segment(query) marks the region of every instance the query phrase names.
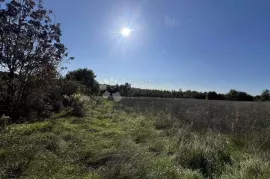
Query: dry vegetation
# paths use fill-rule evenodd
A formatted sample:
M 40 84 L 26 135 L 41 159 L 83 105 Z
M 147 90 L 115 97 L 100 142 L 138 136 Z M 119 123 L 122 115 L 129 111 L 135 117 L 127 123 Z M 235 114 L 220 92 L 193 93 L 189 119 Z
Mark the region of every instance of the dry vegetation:
M 138 98 L 134 99 L 126 98 L 119 104 L 101 100 L 93 101 L 89 106 L 83 117 L 70 116 L 69 111 L 64 111 L 53 118 L 40 122 L 8 125 L 0 131 L 0 178 L 78 178 L 101 179 L 169 179 L 188 178 L 192 179 L 215 178 L 227 179 L 232 178 L 238 179 L 257 178 L 265 179 L 270 177 L 270 149 L 268 135 L 268 103 L 241 103 L 186 100 Z
M 266 102 L 245 102 L 223 101 L 210 101 L 206 100 L 184 99 L 175 99 L 153 98 L 125 98 L 121 101 L 121 105 L 125 107 L 130 107 L 140 112 L 150 112 L 157 115 L 165 115 L 164 117 L 174 118 L 173 120 L 184 122 L 194 128 L 203 130 L 210 129 L 214 130 L 218 132 L 226 133 L 231 134 L 249 134 L 252 132 L 260 132 L 264 133 L 268 132 L 270 125 L 270 103 Z

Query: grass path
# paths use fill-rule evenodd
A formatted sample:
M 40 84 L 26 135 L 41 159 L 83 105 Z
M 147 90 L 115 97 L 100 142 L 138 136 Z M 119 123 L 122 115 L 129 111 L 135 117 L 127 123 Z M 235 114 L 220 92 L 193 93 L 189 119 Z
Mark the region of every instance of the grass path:
M 47 121 L 28 124 L 14 124 L 9 126 L 6 130 L 1 132 L 0 139 L 0 178 L 84 178 L 97 179 L 101 178 L 124 179 L 155 179 L 196 178 L 269 178 L 270 174 L 269 158 L 266 152 L 255 153 L 245 147 L 245 142 L 244 144 L 228 136 L 211 132 L 200 133 L 192 130 L 187 126 L 183 126 L 179 124 L 171 124 L 169 120 L 165 119 L 161 119 L 156 116 L 143 115 L 114 108 L 112 103 L 106 101 L 105 103 L 91 108 L 88 112 L 86 117 L 82 118 L 67 116 L 60 114 L 53 119 Z

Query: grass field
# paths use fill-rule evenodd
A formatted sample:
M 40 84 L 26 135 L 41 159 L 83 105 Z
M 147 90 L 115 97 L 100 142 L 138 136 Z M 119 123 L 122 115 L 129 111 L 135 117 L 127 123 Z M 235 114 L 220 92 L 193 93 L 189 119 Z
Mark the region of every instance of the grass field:
M 217 178 L 225 179 L 234 178 L 264 178 L 270 178 L 270 141 L 269 137 L 270 105 L 266 103 L 245 103 L 213 101 L 185 100 L 177 99 L 125 98 L 119 103 L 105 101 L 98 105 L 89 106 L 86 117 L 80 118 L 70 116 L 63 112 L 52 119 L 40 122 L 25 124 L 12 124 L 0 132 L 0 178 L 82 178 L 99 179 L 103 178 L 114 179 L 138 179 Z

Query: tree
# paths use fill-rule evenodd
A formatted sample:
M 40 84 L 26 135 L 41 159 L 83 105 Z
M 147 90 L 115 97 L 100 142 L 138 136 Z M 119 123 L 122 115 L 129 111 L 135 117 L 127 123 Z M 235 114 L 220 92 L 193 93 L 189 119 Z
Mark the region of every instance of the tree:
M 207 93 L 207 100 L 217 100 L 218 96 L 218 95 L 215 91 L 211 91 Z
M 12 117 L 17 117 L 20 115 L 20 111 L 24 111 L 21 106 L 27 106 L 27 104 L 34 100 L 42 100 L 52 83 L 51 81 L 55 79 L 57 75 L 57 69 L 63 60 L 68 57 L 67 49 L 60 39 L 61 35 L 60 23 L 55 24 L 53 18 L 52 11 L 44 9 L 42 0 L 37 1 L 31 0 L 22 0 L 20 1 L 12 0 L 6 4 L 6 8 L 0 10 L 0 66 L 7 75 L 0 89 L 0 101 L 2 105 L 0 107 L 0 116 L 2 112 Z
M 231 89 L 227 95 L 227 99 L 230 100 L 235 100 L 236 102 L 237 99 L 238 93 L 239 92 L 233 89 Z
M 261 96 L 260 95 L 256 95 L 254 98 L 254 101 L 260 101 L 261 100 Z
M 218 100 L 226 100 L 226 98 L 224 94 L 218 94 L 217 97 Z
M 264 101 L 268 101 L 270 97 L 270 93 L 268 89 L 266 89 L 262 92 L 261 96 L 261 100 Z
M 96 76 L 92 70 L 85 68 L 81 69 L 79 69 L 72 71 L 68 72 L 66 76 L 66 79 L 69 80 L 74 80 L 79 82 L 86 87 L 87 91 L 87 93 L 92 94 L 98 94 L 99 90 L 99 83 L 95 80 Z
M 253 101 L 253 96 L 250 95 L 245 92 L 238 91 L 234 90 L 230 90 L 230 92 L 226 95 L 228 100 L 239 101 Z
M 237 100 L 240 101 L 253 101 L 253 96 L 250 95 L 245 92 L 238 92 L 238 96 Z
M 131 88 L 131 84 L 127 83 L 123 84 L 125 85 L 120 85 L 119 89 L 120 93 L 122 96 L 126 96 L 126 98 L 129 94 L 129 92 Z

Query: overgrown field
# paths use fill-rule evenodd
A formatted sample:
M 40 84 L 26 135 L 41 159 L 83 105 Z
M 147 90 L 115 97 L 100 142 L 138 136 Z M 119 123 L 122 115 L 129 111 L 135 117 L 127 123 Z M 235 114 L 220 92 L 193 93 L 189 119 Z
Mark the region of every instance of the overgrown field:
M 172 120 L 179 121 L 183 122 L 199 130 L 205 130 L 210 129 L 214 130 L 218 132 L 234 134 L 248 134 L 255 132 L 258 136 L 257 132 L 269 134 L 270 124 L 270 103 L 266 102 L 245 102 L 223 101 L 214 101 L 202 100 L 188 99 L 184 99 L 146 98 L 125 98 L 121 101 L 121 105 L 126 108 L 127 107 L 132 108 L 132 111 L 136 110 L 137 112 L 150 113 L 160 116 L 160 115 L 164 115 L 165 121 L 168 121 L 168 118 Z
M 191 100 L 158 99 L 136 98 L 138 99 L 127 98 L 122 100 L 120 104 L 105 101 L 100 104 L 89 106 L 86 117 L 81 118 L 73 117 L 64 112 L 47 121 L 25 124 L 13 124 L 2 130 L 0 134 L 0 178 L 84 178 L 97 179 L 101 178 L 116 179 L 137 179 L 214 178 L 228 179 L 233 178 L 270 178 L 270 152 L 269 126 L 270 116 L 269 111 L 270 107 L 269 103 L 247 103 L 215 102 Z

